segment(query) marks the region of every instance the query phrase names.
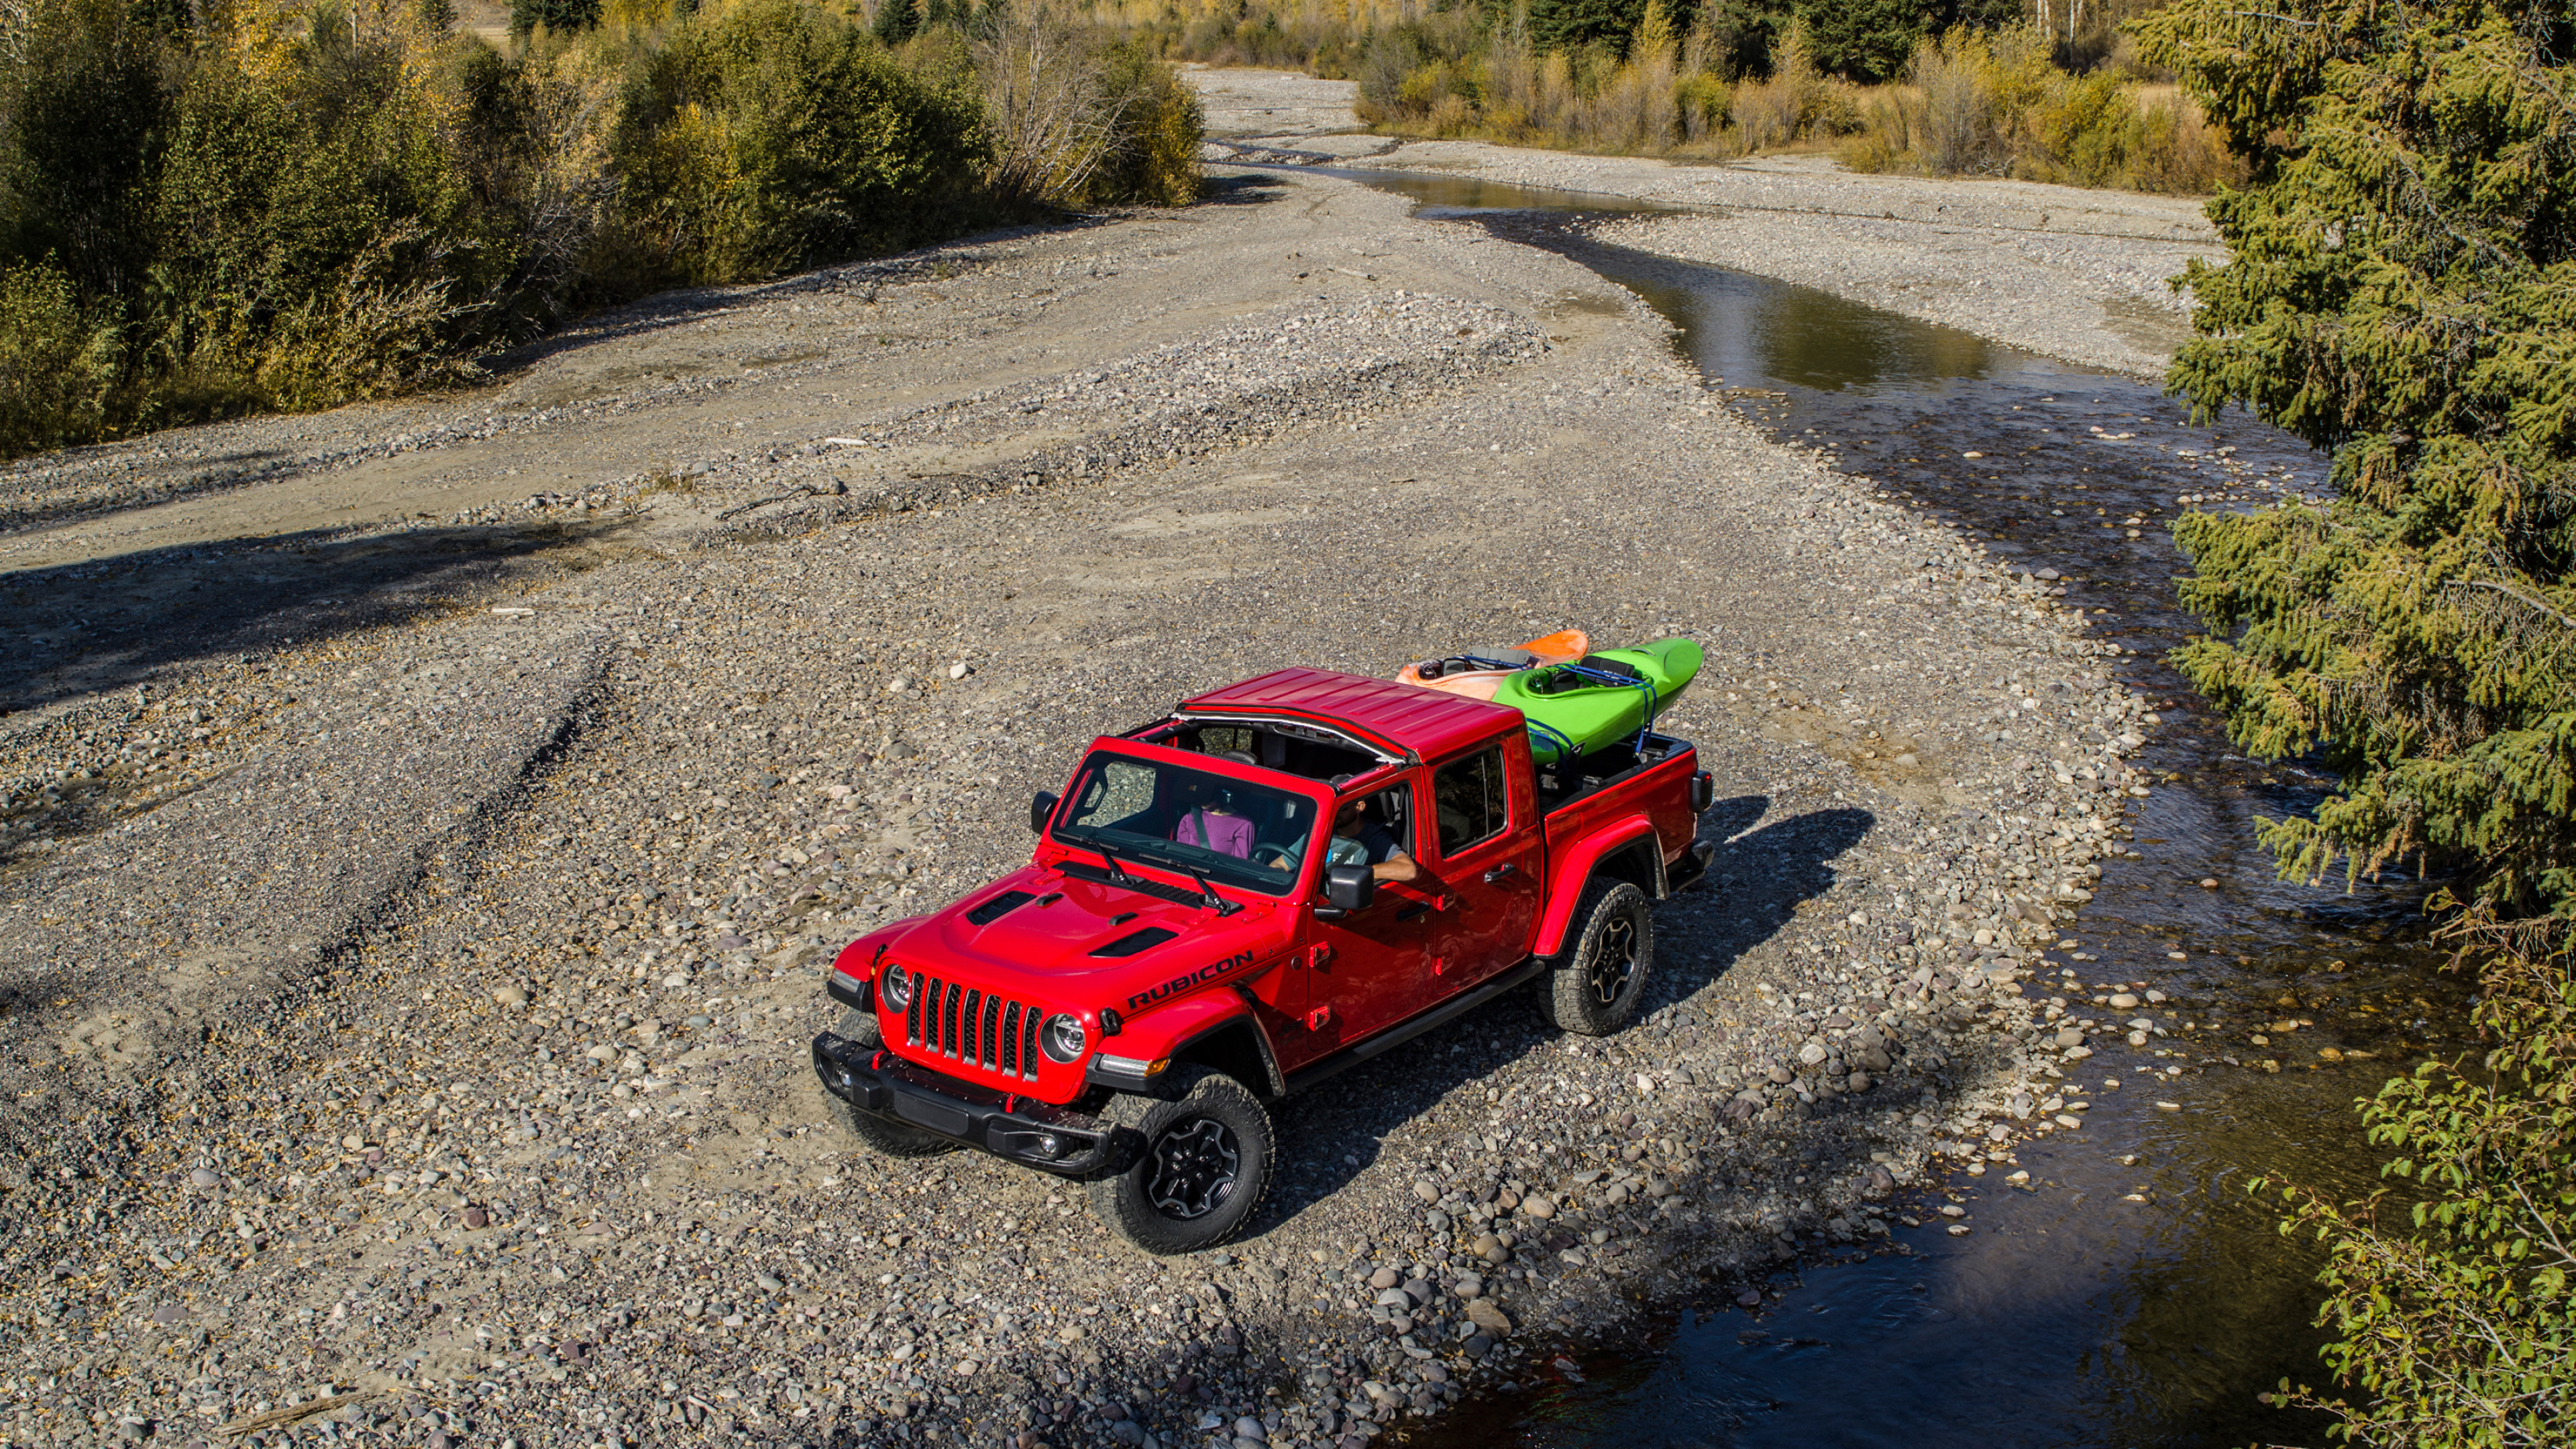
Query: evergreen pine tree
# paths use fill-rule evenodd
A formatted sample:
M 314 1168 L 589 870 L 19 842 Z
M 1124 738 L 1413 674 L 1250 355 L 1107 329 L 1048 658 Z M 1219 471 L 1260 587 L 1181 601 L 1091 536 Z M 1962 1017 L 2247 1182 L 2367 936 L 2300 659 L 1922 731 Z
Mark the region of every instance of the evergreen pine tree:
M 2168 383 L 2205 412 L 2236 402 L 2333 453 L 2333 498 L 2241 515 L 2188 513 L 2175 531 L 2195 570 L 2182 595 L 2212 631 L 2176 656 L 2249 754 L 2278 759 L 2315 750 L 2341 783 L 2312 819 L 2271 823 L 2266 835 L 2289 871 L 2315 876 L 2340 859 L 2353 872 L 2410 864 L 2458 874 L 2462 894 L 2511 913 L 2576 914 L 2576 423 L 2576 35 L 2562 0 L 2278 0 L 2182 0 L 2138 23 L 2154 54 L 2180 71 L 2253 169 L 2252 183 L 2209 206 L 2232 260 L 2189 269 L 2200 336 L 2178 352 Z
M 1795 9 L 1805 26 L 1810 58 L 1820 70 L 1857 81 L 1874 82 L 1888 79 L 1903 70 L 1918 43 L 1934 29 L 1938 8 L 1919 0 L 1801 0 Z
M 1529 10 L 1530 35 L 1540 49 L 1553 51 L 1572 50 L 1587 45 L 1606 42 L 1624 49 L 1642 17 L 1645 0 L 1532 0 Z
M 874 21 L 873 33 L 880 42 L 890 47 L 900 45 L 924 28 L 915 0 L 882 0 Z
M 511 30 L 523 34 L 541 23 L 556 33 L 596 26 L 601 16 L 601 0 L 511 0 Z

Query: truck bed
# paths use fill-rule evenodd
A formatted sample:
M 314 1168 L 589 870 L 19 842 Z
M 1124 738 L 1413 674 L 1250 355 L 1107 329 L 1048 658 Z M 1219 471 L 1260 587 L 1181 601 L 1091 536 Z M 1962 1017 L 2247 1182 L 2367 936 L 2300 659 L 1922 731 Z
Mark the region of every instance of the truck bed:
M 1644 737 L 1642 750 L 1625 744 L 1547 766 L 1534 764 L 1541 814 L 1548 815 L 1600 794 L 1617 791 L 1640 776 L 1676 758 L 1695 756 L 1695 746 L 1685 740 L 1649 732 Z M 1683 768 L 1678 775 L 1686 780 L 1690 770 Z
M 1698 832 L 1698 813 L 1693 804 L 1693 777 L 1698 773 L 1696 747 L 1686 740 L 1648 732 L 1638 746 L 1597 751 L 1555 768 L 1536 769 L 1547 851 L 1553 863 L 1573 844 L 1640 814 L 1651 823 L 1658 859 L 1648 893 L 1678 888 L 1696 878 L 1704 856 L 1691 851 Z

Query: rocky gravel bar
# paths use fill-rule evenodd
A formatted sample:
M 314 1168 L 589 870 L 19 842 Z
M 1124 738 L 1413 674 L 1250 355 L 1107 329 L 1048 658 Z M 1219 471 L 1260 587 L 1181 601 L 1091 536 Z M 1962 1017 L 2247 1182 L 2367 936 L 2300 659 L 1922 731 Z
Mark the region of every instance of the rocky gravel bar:
M 997 236 L 759 287 L 661 297 L 560 339 L 469 394 L 208 427 L 19 463 L 0 511 L 0 702 L 0 1443 L 1355 1446 L 1437 1413 L 1471 1382 L 1533 1383 L 1646 1305 L 1749 1294 L 1776 1262 L 1870 1245 L 1911 1212 L 1934 1164 L 2079 1119 L 2033 1106 L 2070 1058 L 2154 1051 L 2162 1016 L 2047 996 L 2031 965 L 2150 783 L 2124 763 L 2158 721 L 2105 678 L 2106 644 L 2037 577 L 1756 432 L 1676 363 L 1652 314 L 1573 264 L 1340 180 L 1221 169 L 1206 205 Z M 975 1155 L 879 1160 L 837 1123 L 806 1062 L 835 948 L 1023 860 L 1028 795 L 1056 785 L 1085 742 L 1211 686 L 1295 662 L 1385 674 L 1407 659 L 1575 624 L 1605 642 L 1691 634 L 1709 663 L 1670 722 L 1719 780 L 1712 884 L 1657 910 L 1655 995 L 1633 1029 L 1599 1042 L 1552 1035 L 1525 1001 L 1499 1003 L 1277 1108 L 1283 1171 L 1248 1237 L 1221 1252 L 1158 1261 L 1111 1237 L 1058 1182 Z
M 1847 173 L 1828 155 L 1759 156 L 1718 164 L 1534 150 L 1473 141 L 1412 140 L 1366 133 L 1350 108 L 1357 85 L 1277 71 L 1199 68 L 1186 72 L 1209 116 L 1209 160 L 1434 172 L 1500 185 L 1556 190 L 1664 208 L 1595 226 L 1595 239 L 1689 262 L 1712 264 L 1795 283 L 2077 363 L 2159 379 L 2174 347 L 2189 335 L 2189 299 L 2169 284 L 2193 259 L 2222 264 L 2226 254 L 2198 199 L 1999 180 L 1938 179 Z

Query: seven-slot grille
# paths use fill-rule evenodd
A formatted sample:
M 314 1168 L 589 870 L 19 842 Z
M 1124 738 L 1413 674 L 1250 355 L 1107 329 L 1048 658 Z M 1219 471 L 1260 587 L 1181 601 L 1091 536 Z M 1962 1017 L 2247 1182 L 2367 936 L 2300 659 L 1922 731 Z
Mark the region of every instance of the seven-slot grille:
M 1040 1064 L 1038 1035 L 1043 1014 L 1037 1006 L 916 973 L 914 990 L 905 1012 L 905 1040 L 965 1064 L 1034 1080 Z

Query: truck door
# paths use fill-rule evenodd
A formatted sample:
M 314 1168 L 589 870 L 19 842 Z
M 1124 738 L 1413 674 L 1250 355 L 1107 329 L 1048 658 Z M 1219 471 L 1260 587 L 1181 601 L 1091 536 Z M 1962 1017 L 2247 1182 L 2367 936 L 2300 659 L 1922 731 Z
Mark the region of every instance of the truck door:
M 1542 898 L 1542 833 L 1537 827 L 1534 779 L 1525 759 L 1515 770 L 1508 751 L 1518 739 L 1494 743 L 1435 767 L 1432 774 L 1433 813 L 1425 833 L 1433 849 L 1425 868 L 1451 896 L 1450 906 L 1431 918 L 1429 949 L 1434 995 L 1446 996 L 1523 960 L 1534 935 Z
M 1427 878 L 1412 885 L 1381 884 L 1370 908 L 1336 919 L 1315 918 L 1310 926 L 1304 1003 L 1310 1043 L 1316 1055 L 1366 1038 L 1428 1004 L 1421 985 L 1430 975 L 1430 939 L 1437 889 Z M 1392 834 L 1396 848 L 1419 860 L 1421 830 L 1415 786 L 1408 783 L 1369 796 L 1365 823 Z

